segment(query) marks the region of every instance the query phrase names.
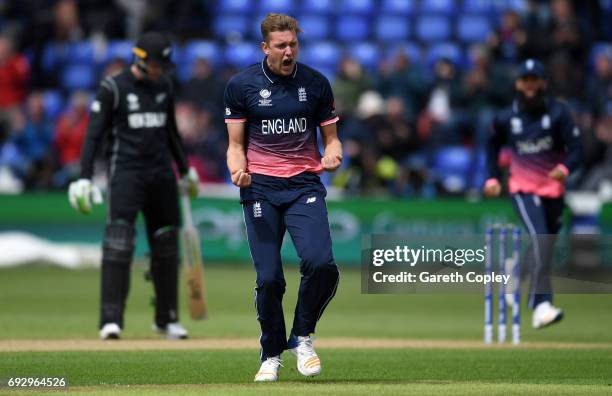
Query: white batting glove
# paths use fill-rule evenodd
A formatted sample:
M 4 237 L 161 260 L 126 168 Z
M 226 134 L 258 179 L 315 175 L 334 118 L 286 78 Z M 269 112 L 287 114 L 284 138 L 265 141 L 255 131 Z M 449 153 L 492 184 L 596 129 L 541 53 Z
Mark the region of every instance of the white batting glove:
M 101 204 L 103 201 L 102 194 L 99 188 L 92 183 L 90 179 L 80 179 L 71 183 L 70 182 L 68 193 L 70 205 L 77 211 L 84 214 L 89 214 L 92 209 L 92 202 L 95 204 Z
M 190 198 L 196 198 L 199 194 L 199 186 L 200 182 L 198 173 L 194 167 L 190 167 L 187 173 L 180 179 L 179 183 L 179 187 L 181 191 L 187 193 Z

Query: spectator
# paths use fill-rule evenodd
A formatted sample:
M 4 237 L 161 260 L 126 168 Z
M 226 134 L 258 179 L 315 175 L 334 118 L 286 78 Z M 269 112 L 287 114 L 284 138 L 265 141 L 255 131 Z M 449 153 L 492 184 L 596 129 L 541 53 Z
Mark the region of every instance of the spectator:
M 197 169 L 201 181 L 217 183 L 225 181 L 225 168 L 224 164 L 227 146 L 226 133 L 217 127 L 213 122 L 213 113 L 207 109 L 201 109 L 192 103 L 188 102 L 180 102 L 176 107 L 177 125 L 184 143 L 187 156 L 190 163 Z
M 14 52 L 12 40 L 5 36 L 0 36 L 0 129 L 4 129 L 7 134 L 13 111 L 17 111 L 20 105 L 24 103 L 26 97 L 30 72 L 29 64 L 25 56 Z
M 582 190 L 593 191 L 598 191 L 600 185 L 602 181 L 607 180 L 612 182 L 612 100 L 604 107 L 604 111 L 595 123 L 595 133 L 596 149 L 600 152 L 593 151 L 598 154 L 598 162 L 594 163 L 590 163 L 578 187 Z
M 169 0 L 158 0 L 154 1 L 148 1 L 143 11 L 142 27 L 144 31 L 154 30 L 169 31 L 173 31 L 182 39 L 203 38 L 210 37 L 211 16 L 209 11 L 217 5 L 208 0 L 185 0 L 181 1 Z
M 375 91 L 366 91 L 358 98 L 358 104 L 355 109 L 355 117 L 346 118 L 344 126 L 339 129 L 342 133 L 345 166 L 338 170 L 333 179 L 333 184 L 338 187 L 343 188 L 350 194 L 367 194 L 382 191 L 383 186 L 377 175 L 377 162 L 380 156 L 377 144 L 377 131 L 384 122 L 384 101 L 381 95 Z M 394 175 L 394 169 L 390 170 Z
M 551 10 L 552 18 L 548 27 L 548 34 L 545 36 L 550 38 L 547 47 L 551 50 L 551 54 L 564 53 L 568 59 L 576 61 L 576 66 L 584 64 L 586 53 L 585 51 L 584 34 L 580 26 L 580 23 L 576 16 L 569 0 L 553 0 L 551 4 Z
M 503 13 L 501 20 L 501 24 L 499 28 L 489 36 L 487 43 L 495 59 L 502 62 L 509 63 L 514 63 L 519 59 L 528 56 L 528 33 L 521 25 L 521 20 L 519 15 L 515 11 L 509 10 Z
M 337 77 L 333 85 L 333 90 L 336 103 L 336 111 L 342 117 L 351 115 L 356 107 L 359 97 L 366 91 L 370 89 L 372 85 L 366 73 L 361 65 L 355 60 L 347 56 L 341 61 Z
M 585 89 L 583 81 L 583 74 L 580 70 L 568 56 L 566 52 L 556 52 L 549 60 L 549 65 L 548 70 L 550 70 L 549 82 L 551 94 L 555 97 L 571 103 L 575 107 L 577 99 L 582 96 Z
M 55 4 L 54 11 L 54 40 L 61 42 L 72 42 L 81 40 L 84 38 L 85 34 L 80 21 L 78 8 L 75 0 L 60 0 Z
M 598 54 L 594 61 L 594 72 L 591 76 L 587 84 L 586 102 L 593 113 L 602 111 L 608 102 L 612 100 L 612 47 L 606 51 Z
M 399 168 L 397 176 L 389 185 L 390 191 L 399 196 L 411 196 L 418 193 L 422 196 L 428 196 L 430 187 L 427 166 L 416 129 L 406 116 L 403 99 L 399 97 L 389 97 L 386 102 L 386 121 L 391 134 L 386 139 L 386 143 L 380 139 L 381 131 L 379 131 L 379 142 L 381 146 L 381 152 L 397 163 Z
M 490 57 L 487 47 L 480 45 L 476 45 L 469 49 L 473 67 L 464 74 L 462 85 L 462 99 L 468 123 L 473 130 L 472 143 L 479 148 L 484 148 L 490 125 L 495 111 L 500 108 L 508 105 L 513 94 L 510 73 L 503 64 L 496 62 Z
M 192 102 L 197 106 L 203 108 L 209 108 L 213 110 L 214 114 L 223 114 L 223 95 L 225 86 L 218 76 L 214 72 L 212 66 L 208 60 L 200 58 L 194 62 L 192 76 L 181 88 L 179 96 L 181 100 Z M 219 116 L 220 124 L 222 120 Z
M 54 164 L 52 148 L 53 134 L 53 126 L 51 122 L 47 117 L 45 113 L 42 93 L 36 92 L 28 96 L 26 117 L 23 122 L 23 128 L 15 129 L 11 138 L 22 157 L 26 188 L 51 188 L 51 177 Z
M 6 190 L 10 191 L 15 187 L 19 192 L 23 187 L 23 182 L 27 169 L 26 160 L 13 139 L 13 131 L 19 131 L 24 128 L 26 120 L 21 111 L 16 110 L 10 113 L 6 131 L 0 132 L 0 179 L 3 181 L 0 184 L 0 193 Z
M 460 107 L 463 99 L 462 95 L 461 78 L 455 65 L 448 58 L 442 58 L 435 63 L 434 70 L 435 78 L 429 89 L 426 108 L 419 117 L 418 124 L 418 130 L 421 141 L 425 142 L 428 153 L 428 161 L 432 161 L 435 150 L 444 145 L 463 144 L 463 128 L 465 124 L 465 116 Z
M 16 175 L 19 171 L 19 166 L 22 161 L 20 154 L 16 147 L 12 142 L 8 141 L 8 132 L 5 130 L 0 130 L 0 193 L 20 193 L 23 189 L 23 182 Z M 17 168 L 17 172 L 15 172 L 15 168 Z
M 404 104 L 406 115 L 410 118 L 414 118 L 422 109 L 420 105 L 423 101 L 427 86 L 424 73 L 421 67 L 414 64 L 405 52 L 401 51 L 396 54 L 393 60 L 390 73 L 382 76 L 378 89 L 385 98 L 394 97 L 401 98 Z
M 60 116 L 56 123 L 54 145 L 58 152 L 61 169 L 55 176 L 54 183 L 56 187 L 65 187 L 74 176 L 78 175 L 81 150 L 86 133 L 89 119 L 88 112 L 89 95 L 87 92 L 77 91 L 72 95 L 70 107 Z
M 88 36 L 99 34 L 108 39 L 121 39 L 125 37 L 126 33 L 126 15 L 122 7 L 119 6 L 116 1 L 100 0 L 78 0 L 78 14 L 82 16 L 80 19 L 84 30 Z

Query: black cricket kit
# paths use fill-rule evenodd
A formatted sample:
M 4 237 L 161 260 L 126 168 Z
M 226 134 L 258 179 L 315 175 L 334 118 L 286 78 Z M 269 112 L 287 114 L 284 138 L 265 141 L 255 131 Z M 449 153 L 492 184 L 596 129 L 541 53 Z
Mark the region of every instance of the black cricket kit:
M 178 230 L 179 218 L 177 183 L 172 167 L 172 159 L 176 162 L 179 172 L 184 175 L 187 171 L 187 163 L 177 129 L 174 113 L 174 94 L 171 80 L 164 75 L 157 83 L 147 79 L 138 80 L 129 68 L 116 76 L 103 78 L 91 108 L 90 122 L 81 158 L 81 178 L 92 178 L 95 152 L 105 144 L 108 170 L 108 189 L 107 194 L 108 216 L 104 239 L 102 266 L 102 300 L 101 327 L 106 323 L 116 323 L 123 328 L 123 313 L 129 288 L 130 263 L 133 255 L 135 235 L 134 224 L 139 210 L 144 215 L 151 254 L 151 269 L 156 295 L 156 323 L 161 326 L 178 320 L 177 307 Z

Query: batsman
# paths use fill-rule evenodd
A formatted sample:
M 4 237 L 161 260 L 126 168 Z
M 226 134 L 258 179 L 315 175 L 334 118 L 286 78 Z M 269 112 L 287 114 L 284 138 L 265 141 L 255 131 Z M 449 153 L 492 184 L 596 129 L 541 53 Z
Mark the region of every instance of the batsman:
M 133 50 L 134 62 L 118 75 L 105 77 L 101 82 L 91 109 L 90 121 L 81 156 L 81 177 L 69 186 L 69 199 L 72 206 L 81 213 L 90 213 L 93 204 L 102 202 L 101 192 L 92 182 L 96 153 L 101 146 L 106 146 L 108 189 L 108 210 L 102 249 L 100 339 L 119 339 L 124 325 L 124 312 L 130 284 L 130 268 L 135 245 L 135 221 L 138 213 L 142 212 L 146 225 L 146 233 L 151 252 L 151 272 L 156 298 L 153 328 L 170 339 L 187 339 L 187 330 L 179 323 L 177 294 L 178 284 L 178 239 L 179 211 L 177 182 L 172 166 L 173 159 L 181 176 L 180 185 L 193 196 L 198 194 L 199 179 L 195 169 L 189 168 L 175 122 L 173 85 L 168 73 L 172 68 L 171 58 L 172 48 L 170 41 L 160 33 L 152 32 L 141 35 Z
M 551 263 L 555 237 L 561 228 L 564 203 L 565 182 L 571 171 L 576 169 L 580 163 L 581 150 L 580 143 L 580 131 L 575 125 L 567 105 L 546 95 L 547 84 L 544 67 L 538 60 L 528 59 L 519 65 L 518 77 L 514 85 L 518 95 L 510 107 L 500 112 L 494 119 L 492 133 L 489 140 L 487 155 L 489 178 L 486 182 L 484 192 L 486 196 L 498 196 L 501 192 L 501 172 L 497 162 L 501 146 L 508 145 L 512 152 L 508 185 L 514 207 L 528 232 L 532 243 L 523 263 L 532 274 L 529 302 L 529 307 L 534 310 L 532 324 L 534 328 L 541 328 L 560 321 L 563 316 L 562 310 L 554 306 L 551 282 Z

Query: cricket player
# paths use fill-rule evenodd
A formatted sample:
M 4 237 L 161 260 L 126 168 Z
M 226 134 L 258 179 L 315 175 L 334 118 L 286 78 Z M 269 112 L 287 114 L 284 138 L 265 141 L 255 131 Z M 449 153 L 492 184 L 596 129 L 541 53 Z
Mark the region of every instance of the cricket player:
M 312 334 L 324 310 L 337 291 L 339 272 L 333 257 L 331 240 L 325 201 L 326 191 L 318 175 L 323 171 L 335 171 L 342 163 L 342 146 L 337 136 L 334 100 L 329 82 L 322 74 L 297 61 L 299 50 L 298 33 L 302 31 L 294 18 L 281 14 L 268 14 L 261 24 L 263 60 L 235 75 L 229 82 L 225 91 L 225 119 L 229 135 L 227 162 L 233 183 L 239 186 L 250 250 L 257 275 L 255 293 L 257 315 L 261 328 L 261 367 L 254 381 L 277 381 L 282 351 L 289 349 L 297 356 L 297 369 L 305 376 L 319 375 L 321 369 L 320 361 L 313 347 Z M 286 229 L 290 235 L 300 258 L 301 280 L 292 328 L 287 340 L 282 303 L 285 286 L 280 250 Z M 317 145 L 317 126 L 320 130 L 324 149 L 322 158 Z
M 517 97 L 510 107 L 496 115 L 487 150 L 488 171 L 490 178 L 485 182 L 484 193 L 490 197 L 500 196 L 501 190 L 500 180 L 501 174 L 497 160 L 501 146 L 508 145 L 512 153 L 508 185 L 514 207 L 532 239 L 532 244 L 526 255 L 526 263 L 532 275 L 529 302 L 529 307 L 534 310 L 532 324 L 534 328 L 541 328 L 560 321 L 563 316 L 562 310 L 552 305 L 553 300 L 550 277 L 550 269 L 555 236 L 561 228 L 564 202 L 565 181 L 569 174 L 579 166 L 581 153 L 579 132 L 566 105 L 545 95 L 547 86 L 544 67 L 539 61 L 529 59 L 520 64 L 515 86 Z
M 100 335 L 101 339 L 118 339 L 124 324 L 124 311 L 130 283 L 130 267 L 135 244 L 135 222 L 138 212 L 142 211 L 146 224 L 146 230 L 151 253 L 151 271 L 156 298 L 154 328 L 171 340 L 187 338 L 187 332 L 179 322 L 177 304 L 178 272 L 178 239 L 179 211 L 176 179 L 171 163 L 173 158 L 180 174 L 183 187 L 189 189 L 190 195 L 197 195 L 199 182 L 197 172 L 188 166 L 175 120 L 173 84 L 166 72 L 173 66 L 170 60 L 172 45 L 161 33 L 151 32 L 142 35 L 133 49 L 134 63 L 116 76 L 103 78 L 91 107 L 91 117 L 81 156 L 81 178 L 71 184 L 69 190 L 70 203 L 79 212 L 90 213 L 92 201 L 101 203 L 101 193 L 92 181 L 95 152 L 105 143 L 108 163 L 108 215 L 104 233 L 102 261 Z

